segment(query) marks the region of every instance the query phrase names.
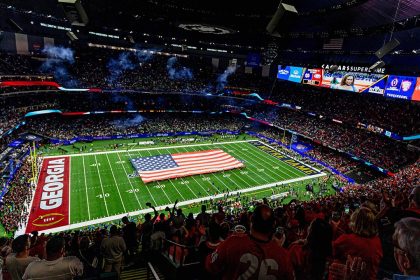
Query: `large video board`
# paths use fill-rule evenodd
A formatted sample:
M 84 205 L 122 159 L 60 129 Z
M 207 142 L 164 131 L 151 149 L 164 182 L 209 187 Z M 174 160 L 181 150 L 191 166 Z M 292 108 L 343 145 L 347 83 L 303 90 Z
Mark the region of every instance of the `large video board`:
M 385 88 L 385 78 L 387 77 L 381 74 L 363 73 L 350 72 L 340 71 L 331 73 L 324 71 L 322 82 L 322 86 L 334 89 L 350 91 L 355 92 L 367 92 L 372 93 L 379 94 L 383 95 Z
M 323 69 L 319 69 L 321 68 L 317 69 L 306 69 L 303 76 L 303 83 L 306 84 L 317 86 L 321 86 L 322 82 L 323 73 Z
M 385 90 L 385 96 L 388 97 L 401 99 L 412 100 L 412 96 L 416 87 L 417 78 L 416 77 L 404 76 L 396 76 L 392 75 L 388 77 L 388 79 L 387 84 Z

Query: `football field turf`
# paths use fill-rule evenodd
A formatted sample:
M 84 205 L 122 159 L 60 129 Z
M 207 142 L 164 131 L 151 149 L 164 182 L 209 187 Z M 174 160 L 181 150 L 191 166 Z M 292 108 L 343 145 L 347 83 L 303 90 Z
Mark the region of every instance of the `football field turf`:
M 151 209 L 145 205 L 149 202 L 161 209 L 179 199 L 179 205 L 185 205 L 211 198 L 223 197 L 225 193 L 246 192 L 270 188 L 282 184 L 300 181 L 325 175 L 319 171 L 287 156 L 283 156 L 273 148 L 256 140 L 230 142 L 172 145 L 161 147 L 150 147 L 110 151 L 86 153 L 62 156 L 69 159 L 68 192 L 69 197 L 68 202 L 68 226 L 54 229 L 54 215 L 48 219 L 46 215 L 41 215 L 38 221 L 43 220 L 40 224 L 48 224 L 48 231 L 53 230 L 74 228 L 119 219 L 128 213 L 132 215 L 143 214 Z M 129 159 L 158 155 L 217 149 L 221 149 L 243 163 L 245 167 L 232 170 L 148 183 L 144 184 L 135 171 Z M 44 157 L 48 159 L 61 158 L 57 157 Z

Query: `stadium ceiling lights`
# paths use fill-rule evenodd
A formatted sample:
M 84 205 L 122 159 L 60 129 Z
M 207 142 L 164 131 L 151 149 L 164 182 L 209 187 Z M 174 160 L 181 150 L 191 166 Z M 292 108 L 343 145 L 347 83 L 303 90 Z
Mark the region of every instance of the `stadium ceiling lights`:
M 201 33 L 208 34 L 223 35 L 236 33 L 237 31 L 223 27 L 215 26 L 204 24 L 179 24 L 178 27 L 185 30 L 189 31 L 193 31 Z

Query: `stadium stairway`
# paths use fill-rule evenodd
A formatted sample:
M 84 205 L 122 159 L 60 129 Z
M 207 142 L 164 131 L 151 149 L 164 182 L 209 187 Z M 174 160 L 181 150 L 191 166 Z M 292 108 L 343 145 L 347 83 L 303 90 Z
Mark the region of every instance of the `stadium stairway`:
M 147 267 L 142 267 L 140 268 L 133 269 L 127 270 L 123 270 L 121 274 L 121 280 L 151 280 L 156 279 L 149 269 L 149 272 Z M 154 268 L 157 275 L 158 275 L 158 279 L 162 280 L 165 279 L 164 277 L 157 268 Z

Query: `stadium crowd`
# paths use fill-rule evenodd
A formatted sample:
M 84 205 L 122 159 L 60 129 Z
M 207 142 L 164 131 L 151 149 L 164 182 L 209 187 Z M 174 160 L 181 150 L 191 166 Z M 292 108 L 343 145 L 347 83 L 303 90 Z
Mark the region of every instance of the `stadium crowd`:
M 174 209 L 168 213 L 147 215 L 135 225 L 125 220 L 123 228 L 116 225 L 105 228 L 98 228 L 39 237 L 31 236 L 18 237 L 11 242 L 14 254 L 5 258 L 4 273 L 17 274 L 24 279 L 30 279 L 46 267 L 54 266 L 57 272 L 66 274 L 69 278 L 80 275 L 89 276 L 96 275 L 102 271 L 120 270 L 124 262 L 123 255 L 131 262 L 131 255 L 136 252 L 140 243 L 143 254 L 164 247 L 166 252 L 178 252 L 173 261 L 200 260 L 203 266 L 201 277 L 207 280 L 209 271 L 221 274 L 223 279 L 231 279 L 244 271 L 238 265 L 240 261 L 231 256 L 229 252 L 236 252 L 240 255 L 243 248 L 259 257 L 263 250 L 265 256 L 276 255 L 275 261 L 283 264 L 279 276 L 287 280 L 294 273 L 298 279 L 324 279 L 322 275 L 338 275 L 345 272 L 346 261 L 352 265 L 359 265 L 358 273 L 364 273 L 363 279 L 376 279 L 376 274 L 396 273 L 392 258 L 392 244 L 389 231 L 396 219 L 407 214 L 419 218 L 419 187 L 410 195 L 412 188 L 419 185 L 420 160 L 400 170 L 394 177 L 379 179 L 364 185 L 335 185 L 338 191 L 335 195 L 326 197 L 315 195 L 311 201 L 299 201 L 300 196 L 287 188 L 281 189 L 295 197 L 289 204 L 281 205 L 282 199 L 257 201 L 245 196 L 226 196 L 222 200 L 210 201 L 205 204 L 210 210 L 219 209 L 212 216 L 204 212 L 195 218 L 190 214 L 185 216 L 181 209 Z M 173 119 L 170 114 L 156 117 L 147 116 L 140 126 L 138 120 L 130 127 L 130 118 L 86 119 L 71 119 L 49 118 L 48 122 L 60 128 L 55 130 L 47 126 L 44 119 L 35 119 L 28 124 L 38 129 L 42 126 L 45 130 L 40 132 L 50 136 L 72 137 L 80 133 L 84 135 L 102 131 L 105 135 L 121 132 L 149 132 L 222 129 L 239 130 L 248 123 L 233 116 L 198 118 L 196 114 Z M 2 207 L 2 224 L 10 231 L 15 230 L 26 218 L 25 204 L 32 192 L 28 181 L 29 165 L 24 165 L 16 176 L 9 194 L 5 196 Z M 399 249 L 415 258 L 412 247 L 407 247 L 405 237 L 398 237 L 398 230 L 396 240 Z M 418 227 L 419 220 L 404 220 L 396 227 L 408 224 L 411 231 Z M 281 132 L 269 128 L 265 136 L 281 139 Z M 399 267 L 402 273 L 416 273 L 416 266 Z M 117 251 L 109 251 L 109 246 L 119 246 Z M 216 250 L 217 254 L 210 258 L 206 256 Z M 6 245 L 1 252 L 11 251 Z M 325 154 L 332 162 L 335 157 Z M 347 260 L 349 254 L 356 259 Z M 187 246 L 182 247 L 168 241 Z M 162 243 L 162 237 L 169 240 Z M 367 245 L 371 250 L 363 250 Z M 240 270 L 232 270 L 236 265 Z M 62 272 L 63 265 L 68 269 Z M 3 240 L 1 244 L 11 243 Z M 62 258 L 64 252 L 68 257 Z
M 303 111 L 312 112 L 331 118 L 340 120 L 356 126 L 359 122 L 376 126 L 405 136 L 414 134 L 420 130 L 420 125 L 417 120 L 420 118 L 420 109 L 417 102 L 408 102 L 403 100 L 389 99 L 384 99 L 382 95 L 365 94 L 359 95 L 347 92 L 314 87 L 293 83 L 283 82 L 279 81 L 271 97 L 274 101 L 287 103 L 301 106 Z
M 118 275 L 122 268 L 132 264 L 137 254 L 145 258 L 155 251 L 170 255 L 174 263 L 201 262 L 201 271 L 196 279 L 210 279 L 216 277 L 223 279 L 236 279 L 250 268 L 255 269 L 249 273 L 267 273 L 280 279 L 381 279 L 397 274 L 419 276 L 420 192 L 419 179 L 420 165 L 420 161 L 401 170 L 395 177 L 382 179 L 363 185 L 345 186 L 333 196 L 319 196 L 309 201 L 291 200 L 283 205 L 277 200 L 266 199 L 255 201 L 244 196 L 227 196 L 223 199 L 203 204 L 201 213 L 194 217 L 192 213 L 186 213 L 175 205 L 160 213 L 150 204 L 153 212 L 146 215 L 136 223 L 125 217 L 122 222 L 106 226 L 46 235 L 35 232 L 8 240 L 0 238 L 0 251 L 4 261 L 2 265 L 3 275 L 9 275 L 13 279 L 45 279 L 45 268 L 49 270 L 48 277 L 58 279 L 71 279 L 76 276 L 93 277 L 103 272 L 115 271 Z M 14 189 L 30 189 L 26 184 L 18 184 Z M 269 272 L 264 266 L 265 260 L 270 266 Z
M 401 143 L 374 133 L 363 130 L 328 122 L 324 120 L 289 110 L 280 109 L 269 113 L 261 112 L 254 114 L 255 118 L 270 122 L 280 127 L 295 131 L 308 137 L 318 144 L 326 145 L 335 149 L 345 151 L 363 159 L 367 160 L 376 165 L 392 171 L 395 171 L 402 166 L 414 161 L 417 156 L 415 152 L 407 151 L 407 144 Z
M 29 56 L 19 55 L 0 54 L 0 74 L 19 75 L 26 74 L 50 76 L 56 74 L 56 81 L 67 83 L 72 87 L 85 88 L 92 87 L 106 89 L 139 89 L 150 91 L 212 92 L 219 91 L 225 86 L 236 87 L 259 93 L 262 97 L 267 97 L 271 87 L 269 80 L 258 75 L 245 73 L 243 67 L 238 67 L 235 73 L 227 77 L 229 82 L 218 82 L 218 77 L 224 69 L 216 71 L 212 67 L 210 60 L 192 56 L 185 58 L 178 57 L 174 69 L 189 69 L 193 74 L 193 79 L 172 76 L 168 74 L 168 57 L 160 55 L 149 56 L 140 54 L 140 59 L 133 53 L 126 53 L 126 63 L 111 67 L 110 59 L 117 59 L 123 52 L 112 50 L 90 48 L 75 51 L 74 63 L 70 64 L 64 63 L 67 75 L 58 75 L 54 68 L 45 70 L 41 66 L 40 61 Z M 303 110 L 347 122 L 355 126 L 360 122 L 372 125 L 404 135 L 411 135 L 420 130 L 418 122 L 420 111 L 416 104 L 399 100 L 388 99 L 372 94 L 357 95 L 342 91 L 323 89 L 287 82 L 276 82 L 274 89 L 268 97 L 273 100 L 301 106 Z
M 185 115 L 181 119 L 178 115 L 175 119 L 172 114 L 163 114 L 159 116 L 147 113 L 145 118 L 143 115 L 102 117 L 76 118 L 59 118 L 61 117 L 28 119 L 26 128 L 52 138 L 70 139 L 76 136 L 93 136 L 116 135 L 136 133 L 147 133 L 185 131 L 202 131 L 214 129 L 226 129 L 237 130 L 249 125 L 248 129 L 266 130 L 262 126 L 248 121 L 242 117 L 233 115 L 225 118 L 217 118 L 207 115 L 204 119 L 202 114 Z M 368 161 L 378 166 L 394 172 L 398 171 L 402 167 L 415 161 L 418 154 L 407 149 L 407 144 L 396 141 L 367 131 L 329 123 L 300 113 L 287 110 L 279 110 L 271 112 L 259 112 L 253 115 L 257 119 L 271 122 L 280 127 L 295 131 L 314 141 L 318 145 L 325 145 L 337 150 L 346 152 Z M 276 139 L 283 139 L 282 133 L 277 133 Z M 340 164 L 336 161 L 334 165 Z M 351 168 L 353 165 L 346 165 Z
M 17 230 L 19 226 L 25 223 L 27 217 L 29 204 L 31 200 L 33 191 L 34 189 L 34 185 L 30 183 L 31 171 L 30 164 L 27 160 L 20 168 L 15 175 L 14 179 L 10 185 L 8 193 L 4 196 L 0 202 L 0 215 L 1 223 L 4 227 L 7 232 L 13 232 Z
M 226 117 L 208 116 L 208 118 L 203 118 L 199 115 L 189 114 L 169 113 L 170 114 L 146 114 L 130 116 L 117 116 L 106 118 L 101 117 L 77 118 L 49 118 L 47 121 L 43 118 L 35 119 L 28 123 L 28 129 L 32 130 L 49 137 L 69 140 L 77 136 L 96 136 L 123 135 L 137 133 L 164 133 L 188 131 L 232 130 L 239 130 L 247 123 L 241 119 L 237 119 L 233 116 Z
M 353 127 L 360 121 L 373 124 L 403 134 L 418 133 L 420 112 L 417 105 L 373 96 L 359 96 L 347 93 L 324 91 L 308 87 L 279 83 L 275 89 L 272 99 L 302 106 L 306 111 L 312 111 L 350 123 L 354 126 L 338 125 L 291 110 L 264 111 L 252 108 L 252 116 L 300 133 L 310 138 L 315 142 L 348 152 L 394 172 L 396 176 L 377 179 L 366 184 L 347 185 L 337 184 L 335 196 L 314 196 L 310 201 L 301 201 L 288 188 L 283 189 L 295 198 L 282 205 L 282 199 L 256 201 L 244 196 L 227 196 L 223 199 L 206 203 L 196 217 L 175 206 L 159 214 L 152 206 L 153 214 L 147 214 L 135 224 L 125 217 L 120 224 L 48 235 L 33 233 L 12 239 L 0 238 L 1 267 L 4 279 L 44 279 L 46 269 L 50 279 L 98 276 L 102 272 L 120 272 L 122 267 L 133 262 L 133 255 L 139 254 L 146 258 L 150 252 L 162 251 L 172 256 L 173 261 L 179 263 L 198 260 L 201 265 L 200 279 L 222 278 L 235 279 L 241 275 L 251 277 L 258 272 L 263 277 L 270 273 L 280 279 L 379 279 L 397 274 L 420 276 L 420 163 L 417 153 L 408 151 L 405 144 Z M 145 115 L 82 118 L 44 117 L 29 119 L 25 128 L 52 138 L 71 139 L 76 136 L 99 136 L 144 133 L 186 131 L 202 131 L 218 129 L 240 130 L 247 125 L 269 137 L 282 140 L 282 133 L 253 124 L 233 116 L 206 116 L 173 114 Z M 195 59 L 179 59 L 177 67 L 193 68 L 194 79 L 170 79 L 167 74 L 167 57 L 153 57 L 132 68 L 128 67 L 117 77 L 111 77 L 107 58 L 118 53 L 103 50 L 85 54 L 69 67 L 70 86 L 155 90 L 170 91 L 205 91 L 214 89 L 208 82 L 217 78 L 209 63 Z M 220 108 L 220 103 L 188 96 L 172 98 L 153 97 L 133 98 L 124 95 L 94 96 L 64 95 L 52 99 L 64 111 L 152 108 Z M 0 206 L 2 224 L 8 232 L 13 232 L 27 219 L 27 205 L 34 188 L 29 182 L 30 169 L 26 162 L 18 172 Z M 0 54 L 0 74 L 40 74 L 39 63 L 26 56 L 15 56 Z M 317 159 L 327 162 L 342 172 L 348 172 L 357 165 L 334 152 L 316 148 L 308 153 Z M 26 111 L 42 108 L 10 109 L 0 112 L 0 135 L 14 126 Z M 233 83 L 267 91 L 267 84 L 252 80 L 239 71 Z M 22 106 L 47 99 L 50 103 L 44 108 L 53 108 L 47 93 L 20 101 Z M 2 138 L 0 143 L 3 151 L 10 139 Z M 15 101 L 1 103 L 5 107 Z

